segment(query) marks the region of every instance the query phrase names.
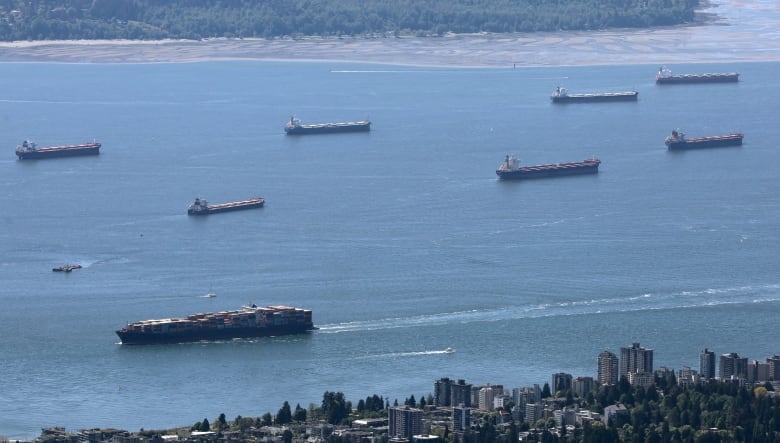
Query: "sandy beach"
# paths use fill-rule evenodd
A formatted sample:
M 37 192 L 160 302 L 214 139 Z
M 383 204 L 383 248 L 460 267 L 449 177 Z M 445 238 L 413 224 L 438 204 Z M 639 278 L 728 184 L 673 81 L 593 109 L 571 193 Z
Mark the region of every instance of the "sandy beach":
M 780 3 L 773 0 L 711 0 L 707 6 L 697 12 L 695 24 L 666 28 L 519 34 L 488 34 L 450 35 L 441 37 L 333 38 L 312 37 L 299 39 L 210 39 L 198 41 L 177 40 L 155 41 L 60 41 L 0 42 L 0 62 L 127 63 L 191 62 L 224 60 L 319 61 L 450 67 L 504 67 L 638 64 L 726 63 L 780 60 Z

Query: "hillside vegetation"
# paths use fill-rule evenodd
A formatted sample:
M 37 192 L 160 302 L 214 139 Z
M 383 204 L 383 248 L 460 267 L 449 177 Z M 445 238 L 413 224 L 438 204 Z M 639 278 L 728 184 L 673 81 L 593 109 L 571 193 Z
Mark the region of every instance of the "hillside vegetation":
M 0 0 L 0 40 L 107 39 L 178 39 L 274 37 L 316 35 L 320 36 L 403 35 L 441 35 L 447 33 L 468 33 L 487 32 L 496 33 L 648 27 L 680 24 L 693 21 L 693 10 L 700 0 L 368 0 Z

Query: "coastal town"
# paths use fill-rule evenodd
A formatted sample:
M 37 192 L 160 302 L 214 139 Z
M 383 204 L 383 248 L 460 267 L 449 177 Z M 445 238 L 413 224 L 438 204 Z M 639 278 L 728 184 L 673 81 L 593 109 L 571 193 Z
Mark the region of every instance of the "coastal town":
M 461 379 L 441 378 L 433 382 L 432 391 L 416 400 L 413 394 L 402 402 L 374 395 L 353 403 L 337 392 L 325 392 L 321 405 L 310 404 L 306 410 L 298 404 L 294 411 L 286 401 L 276 415 L 269 413 L 257 418 L 239 416 L 229 421 L 224 413 L 211 420 L 205 418 L 188 427 L 133 432 L 115 429 L 88 429 L 69 431 L 62 427 L 44 428 L 35 443 L 164 443 L 169 442 L 366 443 L 617 442 L 629 441 L 662 442 L 780 442 L 780 355 L 772 355 L 763 362 L 731 352 L 718 355 L 712 349 L 704 349 L 699 356 L 699 368 L 655 368 L 653 362 L 654 350 L 633 342 L 616 353 L 606 350 L 597 355 L 596 376 L 576 376 L 563 372 L 552 374 L 549 383 L 513 388 L 492 384 L 476 385 Z

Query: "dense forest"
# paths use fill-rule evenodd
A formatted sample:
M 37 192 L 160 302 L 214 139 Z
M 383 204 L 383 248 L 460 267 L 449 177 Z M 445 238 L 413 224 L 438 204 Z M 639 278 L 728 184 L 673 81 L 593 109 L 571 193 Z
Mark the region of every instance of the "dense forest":
M 649 27 L 681 24 L 693 21 L 693 10 L 700 0 L 396 0 L 392 1 L 380 0 L 0 0 L 0 41 L 72 39 L 191 39 L 216 38 L 264 38 L 312 36 L 365 36 L 442 35 L 446 33 L 495 33 Z

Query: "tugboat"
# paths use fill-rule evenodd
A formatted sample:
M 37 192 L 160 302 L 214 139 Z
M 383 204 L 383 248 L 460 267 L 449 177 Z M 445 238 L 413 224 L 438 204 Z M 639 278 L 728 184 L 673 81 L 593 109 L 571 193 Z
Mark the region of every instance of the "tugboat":
M 740 133 L 735 133 L 722 135 L 701 137 L 691 138 L 687 138 L 683 132 L 678 129 L 672 131 L 671 135 L 665 138 L 665 144 L 669 150 L 681 150 L 701 148 L 737 146 L 742 145 L 744 134 Z
M 562 176 L 588 174 L 596 174 L 601 161 L 595 158 L 576 162 L 537 165 L 533 166 L 520 166 L 520 161 L 514 155 L 507 155 L 504 161 L 495 172 L 500 180 L 515 180 Z
M 553 103 L 566 103 L 589 102 L 627 101 L 636 101 L 638 97 L 638 92 L 634 91 L 597 93 L 581 93 L 573 94 L 568 92 L 566 88 L 561 87 L 557 87 L 550 97 Z
M 371 122 L 368 120 L 352 122 L 331 123 L 309 124 L 302 124 L 298 118 L 292 116 L 286 124 L 284 129 L 287 135 L 321 134 L 328 133 L 353 132 L 365 132 L 370 131 Z

